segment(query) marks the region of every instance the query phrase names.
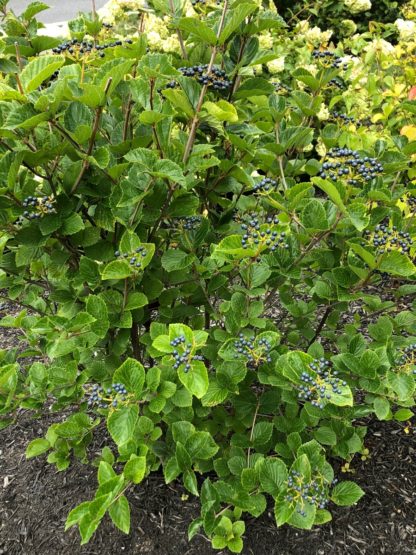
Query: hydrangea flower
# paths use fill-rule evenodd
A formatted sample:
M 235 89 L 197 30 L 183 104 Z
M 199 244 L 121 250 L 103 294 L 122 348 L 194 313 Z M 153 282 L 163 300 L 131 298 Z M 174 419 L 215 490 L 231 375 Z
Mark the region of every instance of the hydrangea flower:
M 352 13 L 355 14 L 370 10 L 372 8 L 372 4 L 370 0 L 344 0 L 345 7 Z
M 408 40 L 416 37 L 416 22 L 409 20 L 397 19 L 395 23 L 399 33 L 400 40 Z
M 270 72 L 270 73 L 275 74 L 280 72 L 284 70 L 285 66 L 285 58 L 286 57 L 282 56 L 278 58 L 267 63 L 267 67 Z

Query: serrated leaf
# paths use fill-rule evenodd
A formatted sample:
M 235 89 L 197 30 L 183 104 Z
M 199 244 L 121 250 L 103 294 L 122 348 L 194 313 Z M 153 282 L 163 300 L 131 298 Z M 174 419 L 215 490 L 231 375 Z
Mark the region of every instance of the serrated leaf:
M 349 481 L 343 481 L 336 485 L 333 489 L 331 493 L 331 500 L 336 504 L 340 506 L 349 506 L 359 501 L 364 494 L 364 492 L 356 483 Z
M 53 56 L 39 56 L 28 63 L 26 67 L 21 71 L 20 78 L 21 82 L 25 91 L 29 93 L 35 90 L 56 71 L 63 66 L 65 61 L 63 57 Z

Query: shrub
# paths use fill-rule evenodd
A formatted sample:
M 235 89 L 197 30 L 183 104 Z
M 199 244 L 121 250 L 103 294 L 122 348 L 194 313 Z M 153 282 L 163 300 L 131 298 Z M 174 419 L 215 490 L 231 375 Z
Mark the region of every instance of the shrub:
M 19 17 L 7 10 L 3 20 L 0 96 L 1 253 L 0 288 L 21 311 L 3 318 L 0 326 L 19 329 L 26 343 L 23 350 L 0 351 L 1 427 L 9 425 L 24 408 L 39 416 L 48 407 L 58 415 L 45 436 L 29 443 L 27 458 L 47 453 L 47 461 L 64 471 L 75 457 L 86 463 L 91 459 L 88 449 L 98 428 L 106 428 L 108 441 L 97 461 L 98 487 L 95 497 L 72 509 L 66 527 L 78 525 L 83 543 L 88 542 L 106 512 L 122 531 L 129 531 L 130 515 L 126 492 L 152 472 L 162 470 L 167 483 L 176 479 L 201 500 L 201 517 L 190 524 L 190 539 L 202 527 L 215 548 L 241 552 L 245 513 L 258 517 L 273 500 L 277 524 L 307 529 L 331 520 L 330 505 L 352 505 L 364 494 L 353 481 L 337 481 L 329 459 L 351 461 L 355 454 L 365 454 L 366 415 L 406 422 L 413 416 L 415 390 L 416 319 L 413 304 L 402 311 L 400 301 L 415 293 L 415 154 L 414 100 L 405 100 L 415 75 L 407 60 L 414 41 L 394 46 L 367 35 L 334 48 L 326 43 L 313 46 L 302 32 L 292 37 L 275 11 L 259 7 L 256 2 L 198 5 L 187 18 L 177 2 L 155 2 L 152 22 L 162 17 L 177 45 L 169 55 L 140 31 L 133 39 L 116 38 L 94 13 L 72 22 L 72 38 L 64 42 L 39 35 L 35 16 L 45 5 L 35 2 Z
M 350 21 L 354 22 L 359 32 L 366 32 L 372 22 L 379 24 L 386 24 L 393 23 L 400 18 L 402 9 L 412 3 L 407 0 L 400 0 L 396 1 L 386 0 L 379 0 L 375 1 L 365 0 L 327 0 L 319 3 L 319 8 L 316 7 L 316 2 L 289 2 L 286 0 L 275 0 L 276 7 L 283 17 L 294 22 L 298 17 L 302 19 L 308 19 L 312 25 L 317 25 L 323 28 L 330 28 L 334 30 L 338 36 L 343 36 L 348 31 L 348 27 L 345 22 Z

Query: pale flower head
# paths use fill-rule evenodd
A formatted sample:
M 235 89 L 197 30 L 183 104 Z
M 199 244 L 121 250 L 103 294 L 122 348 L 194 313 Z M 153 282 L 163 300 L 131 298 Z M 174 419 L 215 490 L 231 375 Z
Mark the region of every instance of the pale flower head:
M 378 38 L 379 39 L 375 39 L 368 44 L 365 49 L 366 51 L 370 51 L 377 52 L 387 55 L 392 54 L 396 51 L 393 45 L 384 39 Z
M 280 72 L 284 70 L 285 66 L 285 58 L 286 57 L 282 56 L 278 58 L 269 62 L 267 62 L 267 67 L 270 72 L 270 73 L 275 74 Z
M 147 34 L 148 44 L 151 49 L 154 50 L 162 49 L 163 45 L 163 42 L 161 37 L 159 33 L 155 31 L 149 31 Z
M 265 49 L 271 49 L 273 46 L 274 41 L 272 36 L 270 33 L 266 33 L 259 36 L 259 44 L 260 48 Z
M 370 10 L 372 6 L 372 4 L 370 0 L 344 0 L 344 4 L 346 8 L 347 9 L 353 14 L 355 14 Z
M 301 22 L 300 20 L 296 27 L 296 32 L 299 34 L 303 34 L 307 32 L 305 31 L 308 31 L 310 27 L 309 22 L 306 20 L 302 20 Z
M 178 39 L 176 35 L 172 35 L 167 38 L 167 39 L 163 40 L 163 44 L 162 47 L 164 52 L 175 53 L 179 53 L 180 51 L 180 45 Z
M 327 44 L 329 41 L 333 33 L 332 30 L 322 31 L 319 27 L 315 26 L 307 30 L 304 34 L 306 40 L 310 43 L 315 45 L 322 44 Z
M 356 23 L 352 20 L 348 19 L 341 21 L 341 27 L 345 34 L 349 36 L 353 35 L 357 31 L 357 27 Z
M 321 105 L 321 106 L 320 110 L 317 115 L 318 119 L 321 121 L 325 121 L 329 119 L 330 117 L 330 113 L 327 107 L 323 102 Z
M 325 156 L 327 152 L 327 149 L 321 138 L 318 138 L 316 149 L 317 153 L 322 157 L 326 157 Z
M 395 23 L 399 33 L 400 40 L 408 40 L 416 37 L 416 22 L 409 20 L 397 19 Z

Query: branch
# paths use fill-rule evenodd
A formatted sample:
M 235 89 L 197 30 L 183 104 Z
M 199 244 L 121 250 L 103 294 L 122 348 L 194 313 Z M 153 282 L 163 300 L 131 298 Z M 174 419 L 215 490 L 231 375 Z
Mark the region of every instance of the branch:
M 182 57 L 187 61 L 188 57 L 187 53 L 183 39 L 182 34 L 179 28 L 175 28 L 175 30 L 177 34 L 182 54 Z M 174 4 L 173 5 L 173 0 L 169 0 L 169 4 L 171 12 L 172 17 L 174 17 L 175 13 Z
M 92 154 L 102 115 L 104 109 L 104 105 L 97 107 L 94 123 L 92 134 L 90 140 L 88 149 L 86 154 L 88 158 Z M 86 158 L 83 162 L 79 175 L 71 190 L 71 194 L 75 193 L 82 179 L 85 172 L 89 166 L 89 162 Z M 111 76 L 107 81 L 104 92 L 106 97 L 112 82 Z
M 208 89 L 208 84 L 204 84 L 201 91 L 191 126 L 191 128 L 185 149 L 183 159 L 183 163 L 186 164 L 192 151 L 195 140 L 196 133 L 199 123 L 199 116 L 206 93 Z M 217 32 L 217 40 L 219 39 L 225 23 L 225 17 L 228 7 L 228 0 L 224 0 L 224 4 L 222 12 L 221 18 Z M 212 48 L 210 61 L 207 70 L 208 75 L 211 73 L 217 52 L 217 47 L 215 44 Z

